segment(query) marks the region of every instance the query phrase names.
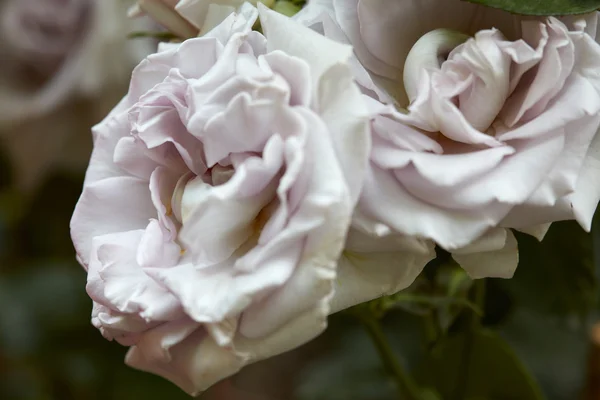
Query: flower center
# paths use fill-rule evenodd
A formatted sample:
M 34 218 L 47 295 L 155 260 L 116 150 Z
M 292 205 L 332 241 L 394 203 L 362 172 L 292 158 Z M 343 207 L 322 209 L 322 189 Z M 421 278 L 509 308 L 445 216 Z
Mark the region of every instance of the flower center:
M 421 82 L 421 74 L 424 69 L 440 69 L 442 64 L 452 50 L 469 39 L 468 35 L 459 32 L 446 29 L 437 29 L 422 36 L 411 49 L 407 57 L 404 67 L 404 75 L 403 77 L 406 93 L 410 101 L 413 102 L 417 96 L 420 82 Z

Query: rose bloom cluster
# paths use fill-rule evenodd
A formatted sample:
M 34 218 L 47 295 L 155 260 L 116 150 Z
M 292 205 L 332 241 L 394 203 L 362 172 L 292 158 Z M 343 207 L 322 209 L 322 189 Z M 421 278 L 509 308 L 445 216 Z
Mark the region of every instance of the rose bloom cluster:
M 407 288 L 434 257 L 436 245 L 448 251 L 472 278 L 511 277 L 519 261 L 513 229 L 542 238 L 552 221 L 575 219 L 587 230 L 600 196 L 600 69 L 600 45 L 596 42 L 597 13 L 566 18 L 524 18 L 456 0 L 313 0 L 291 20 L 260 5 L 229 1 L 140 1 L 135 13 L 151 14 L 175 33 L 177 20 L 183 42 L 163 44 L 134 70 L 128 94 L 94 130 L 94 148 L 83 190 L 70 225 L 79 260 L 88 273 L 87 291 L 94 302 L 91 322 L 107 337 L 129 347 L 126 364 L 163 376 L 193 395 L 251 363 L 295 348 L 324 331 L 330 313 Z M 252 29 L 258 18 L 263 34 Z

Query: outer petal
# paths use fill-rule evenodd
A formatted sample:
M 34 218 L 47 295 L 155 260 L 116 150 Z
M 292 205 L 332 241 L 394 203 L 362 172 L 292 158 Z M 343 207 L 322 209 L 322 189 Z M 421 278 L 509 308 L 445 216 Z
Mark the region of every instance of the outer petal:
M 71 235 L 79 258 L 84 265 L 88 265 L 92 246 L 91 239 L 105 234 L 145 228 L 150 218 L 156 216 L 156 211 L 151 200 L 147 182 L 131 177 L 117 177 L 102 180 L 86 186 L 76 206 L 71 222 Z M 118 215 L 114 214 L 117 209 L 119 211 Z
M 430 238 L 446 249 L 452 249 L 464 246 L 485 232 L 488 228 L 493 226 L 510 210 L 510 206 L 501 204 L 494 204 L 479 210 L 448 210 L 432 205 L 414 197 L 396 180 L 392 173 L 373 166 L 367 176 L 364 190 L 359 205 L 364 228 L 369 229 L 366 225 L 372 225 L 374 234 L 378 234 L 375 221 L 381 221 L 380 225 L 386 226 L 405 235 Z
M 115 149 L 119 141 L 130 134 L 127 128 L 127 117 L 124 112 L 131 106 L 132 101 L 126 98 L 119 103 L 103 121 L 92 128 L 92 132 L 94 140 L 94 149 L 92 153 L 89 166 L 86 175 L 84 185 L 91 184 L 102 179 L 120 176 L 123 175 L 123 171 L 116 165 L 112 162 L 114 157 Z
M 198 323 L 186 320 L 164 324 L 143 334 L 137 344 L 131 348 L 127 354 L 125 362 L 130 366 L 165 377 L 192 395 L 196 395 L 200 392 L 219 380 L 238 371 L 243 364 L 243 359 L 232 352 L 219 346 Z
M 274 333 L 259 339 L 249 339 L 239 335 L 235 337 L 231 346 L 227 347 L 218 346 L 213 338 L 200 329 L 193 331 L 198 326 L 188 322 L 164 325 L 143 335 L 138 344 L 130 349 L 126 358 L 126 363 L 133 367 L 160 375 L 172 381 L 192 395 L 196 395 L 220 380 L 237 372 L 245 365 L 291 350 L 312 339 L 325 329 L 328 306 L 328 300 L 324 299 L 319 302 L 319 307 L 308 311 L 293 319 Z
M 423 201 L 429 201 L 445 208 L 456 209 L 463 209 L 476 206 L 481 207 L 496 201 L 507 204 L 520 204 L 526 201 L 543 181 L 546 175 L 550 172 L 557 157 L 562 151 L 564 147 L 564 136 L 561 135 L 562 129 L 558 128 L 555 132 L 549 132 L 548 136 L 539 140 L 534 140 L 519 142 L 513 142 L 515 150 L 513 154 L 506 156 L 498 166 L 460 186 L 447 188 L 424 180 L 411 168 L 407 168 L 395 171 L 395 175 L 408 191 Z
M 141 334 L 149 329 L 155 327 L 159 323 L 149 323 L 138 316 L 134 315 L 128 315 L 120 313 L 95 302 L 93 304 L 91 321 L 93 326 L 100 330 L 103 336 L 109 340 L 115 340 L 120 344 L 126 346 L 134 345 L 139 339 Z
M 534 237 L 539 241 L 542 241 L 549 229 L 551 225 L 551 223 L 547 223 L 547 224 L 536 225 L 534 226 L 523 228 L 518 229 L 518 231 L 528 234 Z
M 582 121 L 570 125 L 567 127 L 581 126 L 580 130 L 569 130 L 569 132 L 576 132 L 584 135 L 583 143 L 573 139 L 575 135 L 566 135 L 568 142 L 564 154 L 558 159 L 556 167 L 563 165 L 563 170 L 554 169 L 532 197 L 525 203 L 514 208 L 502 222 L 501 226 L 523 229 L 533 225 L 544 224 L 556 221 L 571 219 L 576 219 L 583 228 L 589 231 L 591 227 L 592 218 L 600 198 L 599 180 L 598 178 L 600 142 L 598 132 L 592 133 L 598 129 L 599 116 L 591 116 Z M 587 134 L 593 133 L 593 139 L 583 159 L 581 154 L 586 142 L 585 136 Z M 555 195 L 566 194 L 559 198 Z
M 591 229 L 592 221 L 594 213 L 600 200 L 600 134 L 597 133 L 589 149 L 579 175 L 574 193 L 565 199 L 570 205 L 575 218 L 584 229 L 589 232 Z
M 421 241 L 416 239 L 390 235 L 384 238 L 379 238 L 367 235 L 356 229 L 352 229 L 347 239 L 346 248 L 342 254 L 338 263 L 338 273 L 335 283 L 335 292 L 331 305 L 331 312 L 336 312 L 352 306 L 381 296 L 393 294 L 409 286 L 421 272 L 425 265 L 436 256 L 432 243 Z
M 319 97 L 318 101 L 322 118 L 327 125 L 332 138 L 337 157 L 341 165 L 345 180 L 348 184 L 352 198 L 352 204 L 356 204 L 361 191 L 368 163 L 368 159 L 371 148 L 369 129 L 369 123 L 365 105 L 358 89 L 352 82 L 352 77 L 347 67 L 339 66 L 329 70 L 322 79 L 319 91 Z
M 527 205 L 553 206 L 562 197 L 571 194 L 575 189 L 581 173 L 583 165 L 589 154 L 591 149 L 591 144 L 597 134 L 600 124 L 600 115 L 592 115 L 594 116 L 585 117 L 568 124 L 564 127 L 565 133 L 565 145 L 562 152 L 555 162 L 553 167 L 543 182 L 526 202 Z
M 136 250 L 143 235 L 142 231 L 131 231 L 110 235 L 106 235 L 104 240 L 97 250 L 97 256 L 101 267 L 98 271 L 98 276 L 103 282 L 91 281 L 88 287 L 96 291 L 100 289 L 103 293 L 99 298 L 90 293 L 91 297 L 100 302 L 104 299 L 108 300 L 106 305 L 123 313 L 137 315 L 150 320 L 166 320 L 182 316 L 177 299 L 145 274 L 135 260 Z
M 477 242 L 470 246 L 453 252 L 452 256 L 467 272 L 472 279 L 477 279 L 490 277 L 497 278 L 512 278 L 518 264 L 518 247 L 516 239 L 510 230 L 497 229 L 490 232 L 478 242 L 485 246 L 482 248 L 477 248 L 479 244 Z M 498 243 L 504 246 L 497 250 L 489 250 L 485 251 L 487 246 L 497 247 Z

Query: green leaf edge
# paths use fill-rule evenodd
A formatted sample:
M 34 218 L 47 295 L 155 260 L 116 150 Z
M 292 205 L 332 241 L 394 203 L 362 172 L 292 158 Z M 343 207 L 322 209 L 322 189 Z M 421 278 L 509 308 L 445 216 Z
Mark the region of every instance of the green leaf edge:
M 583 6 L 585 5 L 573 6 L 569 10 L 559 7 L 554 9 L 544 10 L 536 10 L 534 5 L 534 10 L 531 10 L 531 6 L 527 6 L 523 0 L 516 2 L 511 5 L 502 6 L 501 4 L 495 4 L 503 2 L 501 0 L 460 0 L 479 5 L 503 10 L 515 14 L 534 16 L 550 16 L 571 15 L 586 14 L 600 9 L 600 1 L 595 1 L 593 5 Z

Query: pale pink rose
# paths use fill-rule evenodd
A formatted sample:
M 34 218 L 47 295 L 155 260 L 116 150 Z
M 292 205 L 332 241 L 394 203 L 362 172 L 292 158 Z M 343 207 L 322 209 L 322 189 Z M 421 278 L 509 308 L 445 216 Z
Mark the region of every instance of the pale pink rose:
M 212 29 L 219 24 L 230 14 L 238 9 L 245 2 L 256 5 L 259 1 L 269 6 L 275 0 L 138 0 L 130 9 L 128 13 L 130 17 L 137 17 L 143 15 L 147 15 L 172 33 L 183 39 L 201 36 Z
M 431 239 L 454 255 L 473 277 L 494 276 L 511 277 L 518 262 L 516 241 L 507 227 L 521 230 L 542 238 L 552 221 L 575 219 L 588 231 L 600 196 L 600 142 L 597 133 L 600 123 L 600 47 L 596 41 L 597 13 L 566 18 L 527 18 L 457 0 L 314 0 L 294 18 L 340 42 L 352 44 L 355 52 L 354 71 L 373 112 L 371 162 L 354 223 L 372 234 L 380 236 L 399 234 Z
M 79 260 L 88 270 L 87 290 L 94 302 L 92 321 L 106 337 L 131 347 L 125 360 L 129 365 L 164 376 L 192 394 L 198 392 L 250 363 L 294 348 L 324 331 L 327 314 L 405 286 L 432 256 L 430 248 L 416 241 L 371 243 L 360 241 L 360 232 L 353 232 L 342 256 L 352 213 L 358 199 L 369 159 L 368 112 L 347 64 L 352 48 L 327 39 L 262 6 L 260 22 L 266 36 L 251 30 L 258 11 L 247 3 L 206 35 L 176 44 L 164 44 L 134 70 L 129 93 L 104 121 L 94 128 L 94 150 L 81 196 L 70 225 Z M 399 256 L 399 245 L 415 245 L 416 251 Z
M 5 44 L 13 48 L 15 52 L 14 57 L 21 61 L 25 67 L 36 70 L 43 75 L 52 74 L 68 55 L 77 45 L 77 41 L 87 34 L 86 30 L 89 26 L 91 16 L 92 4 L 91 0 L 20 0 L 7 2 L 1 16 L 0 27 Z
M 126 17 L 126 0 L 5 0 L 0 7 L 0 54 L 2 61 L 0 68 L 0 124 L 19 122 L 49 113 L 59 107 L 74 96 L 95 97 L 125 83 L 134 65 L 154 49 L 148 40 L 127 41 L 127 34 L 131 24 Z M 137 25 L 144 24 L 142 20 Z

